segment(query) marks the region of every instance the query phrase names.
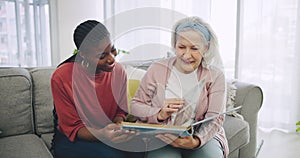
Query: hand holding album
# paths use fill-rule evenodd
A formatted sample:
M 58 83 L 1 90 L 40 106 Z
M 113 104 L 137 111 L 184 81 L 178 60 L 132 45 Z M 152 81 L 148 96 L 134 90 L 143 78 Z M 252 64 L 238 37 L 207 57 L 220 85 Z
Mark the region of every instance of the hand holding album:
M 156 124 L 140 123 L 122 122 L 121 125 L 121 129 L 130 130 L 135 130 L 139 132 L 141 133 L 139 134 L 152 134 L 150 135 L 156 134 L 169 133 L 177 135 L 182 137 L 184 136 L 188 136 L 193 135 L 194 131 L 194 126 L 199 125 L 203 123 L 211 121 L 220 116 L 237 110 L 241 108 L 243 106 L 238 106 L 238 107 L 231 109 L 225 112 L 219 114 L 202 120 L 191 124 L 190 126 L 180 126 L 166 125 Z
M 150 134 L 148 135 L 158 134 L 169 133 L 181 136 L 189 136 L 193 134 L 193 127 L 192 129 L 190 125 L 189 127 L 179 126 L 166 125 L 156 124 L 139 123 L 123 122 L 122 121 L 121 128 L 121 129 L 128 130 L 135 130 L 139 132 L 141 134 Z

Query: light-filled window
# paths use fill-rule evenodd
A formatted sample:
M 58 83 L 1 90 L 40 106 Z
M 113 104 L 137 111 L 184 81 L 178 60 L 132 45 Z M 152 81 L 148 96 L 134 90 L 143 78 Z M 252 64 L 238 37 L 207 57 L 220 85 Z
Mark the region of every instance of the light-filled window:
M 236 33 L 237 0 L 216 1 L 208 0 L 175 0 L 153 0 L 149 1 L 145 0 L 128 0 L 124 1 L 106 0 L 104 7 L 104 21 L 109 30 L 112 32 L 115 44 L 119 49 L 126 50 L 130 52 L 129 54 L 122 54 L 117 57 L 118 61 L 124 62 L 129 61 L 135 61 L 148 60 L 167 57 L 172 55 L 171 40 L 171 30 L 176 21 L 187 16 L 198 16 L 210 24 L 217 35 L 219 40 L 220 51 L 224 64 L 226 75 L 229 78 L 234 78 L 235 69 Z
M 250 1 L 244 1 L 241 20 L 240 47 L 239 68 L 238 78 L 243 81 L 253 83 L 262 87 L 264 94 L 264 103 L 259 114 L 259 126 L 264 129 L 278 129 L 291 132 L 295 131 L 296 126 L 296 122 L 300 120 L 299 109 L 300 101 L 299 97 L 300 93 L 300 77 L 299 79 L 300 69 L 300 15 L 299 0 L 252 0 Z
M 11 66 L 12 67 L 23 67 L 46 66 L 51 66 L 50 42 L 49 19 L 49 11 L 48 0 L 0 0 L 0 66 L 3 67 Z

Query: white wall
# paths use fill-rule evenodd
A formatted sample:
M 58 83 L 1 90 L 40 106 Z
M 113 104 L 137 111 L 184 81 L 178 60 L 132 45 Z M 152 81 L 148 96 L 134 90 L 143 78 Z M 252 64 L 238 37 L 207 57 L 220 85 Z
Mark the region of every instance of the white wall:
M 50 22 L 51 28 L 52 34 L 51 32 L 52 48 L 52 61 L 53 66 L 55 66 L 62 61 L 71 56 L 73 51 L 76 47 L 73 41 L 73 32 L 77 25 L 84 21 L 88 19 L 94 19 L 99 21 L 103 21 L 103 0 L 50 0 L 50 10 L 51 18 Z

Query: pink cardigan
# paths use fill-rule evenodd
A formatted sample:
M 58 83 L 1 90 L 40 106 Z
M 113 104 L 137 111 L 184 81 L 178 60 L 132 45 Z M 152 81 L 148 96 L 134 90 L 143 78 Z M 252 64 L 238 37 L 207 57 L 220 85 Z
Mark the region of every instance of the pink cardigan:
M 165 99 L 165 88 L 167 84 L 168 79 L 176 58 L 170 58 L 153 63 L 148 69 L 147 72 L 141 81 L 140 86 L 137 91 L 134 98 L 132 99 L 130 109 L 132 114 L 138 117 L 141 121 L 154 124 L 170 124 L 171 120 L 169 119 L 164 122 L 158 122 L 157 118 L 157 114 L 160 110 L 163 103 Z M 225 77 L 223 72 L 217 68 L 211 67 L 208 69 L 204 68 L 200 65 L 198 69 L 198 78 L 199 82 L 203 77 L 206 77 L 205 85 L 199 97 L 199 102 L 197 106 L 196 121 L 202 120 L 205 118 L 213 116 L 225 111 Z M 221 116 L 216 119 L 207 123 L 202 124 L 198 130 L 195 130 L 194 136 L 196 136 L 201 140 L 201 144 L 199 147 L 203 146 L 207 142 L 214 137 L 215 138 L 220 141 L 224 151 L 225 158 L 227 157 L 229 151 L 228 144 L 223 127 L 222 128 L 225 116 Z

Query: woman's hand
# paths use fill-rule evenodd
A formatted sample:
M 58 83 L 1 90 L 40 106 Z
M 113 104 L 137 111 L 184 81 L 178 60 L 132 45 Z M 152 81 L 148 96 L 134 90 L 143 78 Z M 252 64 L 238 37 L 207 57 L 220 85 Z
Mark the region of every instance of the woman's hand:
M 124 120 L 123 117 L 119 116 L 116 116 L 113 121 L 113 122 L 117 124 L 121 124 Z
M 186 149 L 193 149 L 199 146 L 200 146 L 201 142 L 198 137 L 191 136 L 179 137 L 172 134 L 157 134 L 156 137 L 168 144 L 172 145 L 174 147 Z
M 122 130 L 120 129 L 122 125 L 118 124 L 111 123 L 101 129 L 88 128 L 84 127 L 79 130 L 77 134 L 78 138 L 89 141 L 101 141 L 105 140 L 110 141 L 114 143 L 120 143 L 125 142 L 131 139 L 138 134 L 136 131 Z
M 182 108 L 185 103 L 185 100 L 184 99 L 176 98 L 170 98 L 165 100 L 163 105 L 157 116 L 157 118 L 160 122 L 161 121 L 168 119 L 173 113 L 178 111 L 178 110 Z
M 120 143 L 125 142 L 130 140 L 138 134 L 136 131 L 122 130 L 120 129 L 121 125 L 119 124 L 109 124 L 101 130 L 101 132 L 105 138 L 109 140 L 114 143 Z

